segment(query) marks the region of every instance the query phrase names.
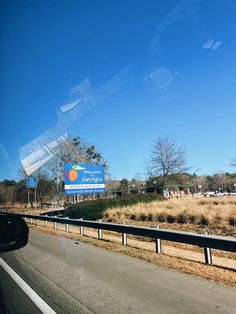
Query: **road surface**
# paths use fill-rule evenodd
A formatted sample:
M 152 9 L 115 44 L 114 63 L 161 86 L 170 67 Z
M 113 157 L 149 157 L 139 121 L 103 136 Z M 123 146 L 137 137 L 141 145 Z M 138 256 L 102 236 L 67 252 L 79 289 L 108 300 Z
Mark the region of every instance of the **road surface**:
M 172 270 L 166 269 L 138 259 L 99 248 L 69 239 L 36 231 L 30 230 L 29 242 L 26 247 L 14 252 L 0 254 L 1 258 L 57 313 L 151 313 L 182 313 L 235 313 L 236 305 L 236 288 L 230 287 Z M 14 313 L 40 313 L 37 307 L 23 291 L 16 284 L 0 265 L 0 282 L 3 283 L 2 295 L 7 294 L 8 303 Z

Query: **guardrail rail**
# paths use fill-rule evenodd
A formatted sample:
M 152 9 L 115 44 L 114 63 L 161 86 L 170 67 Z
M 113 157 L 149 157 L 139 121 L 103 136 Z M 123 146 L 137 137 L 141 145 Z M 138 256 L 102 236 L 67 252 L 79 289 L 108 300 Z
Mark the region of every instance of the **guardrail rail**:
M 54 228 L 57 229 L 57 223 L 64 224 L 66 232 L 69 232 L 69 225 L 78 226 L 80 227 L 80 235 L 84 235 L 84 227 L 92 228 L 98 230 L 98 239 L 102 240 L 102 230 L 117 232 L 122 234 L 122 244 L 127 246 L 127 234 L 146 237 L 154 239 L 156 243 L 156 252 L 161 254 L 161 240 L 165 240 L 169 241 L 195 245 L 204 249 L 205 260 L 206 264 L 212 264 L 211 249 L 215 249 L 232 252 L 236 252 L 236 239 L 231 237 L 211 236 L 207 234 L 200 234 L 188 232 L 176 231 L 164 229 L 144 227 L 122 224 L 102 222 L 103 221 L 94 221 L 79 219 L 73 219 L 57 217 L 27 214 L 19 214 L 0 211 L 0 215 L 5 215 L 7 214 L 12 216 L 21 217 L 25 219 L 27 223 L 32 223 L 35 219 L 39 225 L 39 221 L 45 221 L 45 228 L 48 222 L 54 222 Z

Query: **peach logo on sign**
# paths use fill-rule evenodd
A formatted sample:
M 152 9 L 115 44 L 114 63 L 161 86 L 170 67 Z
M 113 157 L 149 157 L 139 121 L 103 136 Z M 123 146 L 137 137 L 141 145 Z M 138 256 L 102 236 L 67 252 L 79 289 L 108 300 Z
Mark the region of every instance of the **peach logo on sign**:
M 80 167 L 79 165 L 74 165 L 76 166 L 73 166 L 71 170 L 66 171 L 65 176 L 66 174 L 66 179 L 67 179 L 72 182 L 74 182 L 78 177 L 78 171 L 82 170 L 86 170 L 85 169 L 84 167 Z

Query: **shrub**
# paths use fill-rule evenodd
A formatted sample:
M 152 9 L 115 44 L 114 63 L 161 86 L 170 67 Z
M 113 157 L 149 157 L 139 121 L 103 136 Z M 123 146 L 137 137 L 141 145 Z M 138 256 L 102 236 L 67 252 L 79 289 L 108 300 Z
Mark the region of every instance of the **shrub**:
M 159 213 L 158 220 L 161 222 L 165 222 L 165 215 L 161 213 L 160 215 Z
M 145 221 L 147 217 L 144 213 L 141 213 L 140 215 L 140 219 L 141 221 Z
M 135 214 L 131 214 L 130 217 L 131 220 L 136 220 L 136 215 Z
M 199 224 L 202 225 L 208 225 L 209 223 L 208 217 L 207 219 L 204 215 L 201 215 L 200 217 Z
M 152 213 L 148 213 L 147 218 L 148 221 L 153 221 L 153 214 Z
M 167 218 L 167 222 L 170 223 L 174 223 L 176 218 L 172 215 L 168 215 Z
M 89 220 L 94 220 L 102 218 L 106 209 L 111 208 L 119 207 L 123 207 L 139 203 L 146 203 L 158 200 L 163 201 L 164 199 L 163 195 L 154 194 L 150 194 L 134 194 L 123 197 L 118 197 L 114 199 L 101 199 L 90 201 L 80 203 L 72 205 L 66 208 L 64 212 L 64 216 L 69 216 L 67 217 L 75 219 L 77 218 L 81 218 Z
M 187 218 L 186 215 L 182 214 L 179 214 L 177 217 L 177 221 L 179 224 L 183 224 L 187 222 Z
M 196 220 L 196 219 L 195 215 L 190 215 L 189 217 L 189 221 L 192 225 Z
M 234 226 L 235 228 L 236 224 L 236 218 L 234 217 L 229 217 L 228 222 L 229 220 L 229 225 L 232 226 Z

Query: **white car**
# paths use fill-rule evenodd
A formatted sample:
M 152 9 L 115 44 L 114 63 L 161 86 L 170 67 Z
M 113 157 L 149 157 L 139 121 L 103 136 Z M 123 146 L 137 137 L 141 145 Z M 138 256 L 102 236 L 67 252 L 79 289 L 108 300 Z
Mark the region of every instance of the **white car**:
M 216 192 L 215 196 L 227 196 L 228 194 L 228 192 L 224 191 L 226 192 Z
M 205 191 L 205 196 L 210 196 L 211 197 L 216 196 L 216 192 L 214 191 L 207 191 L 206 193 Z
M 236 196 L 236 190 L 234 190 L 230 192 L 227 194 L 230 196 Z
M 224 191 L 226 192 L 213 191 L 209 191 L 204 194 L 207 196 L 213 197 L 220 196 L 227 196 L 228 194 L 228 192 Z

